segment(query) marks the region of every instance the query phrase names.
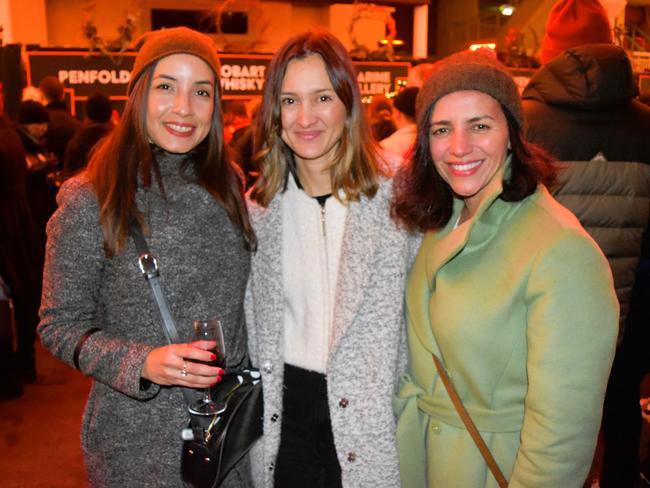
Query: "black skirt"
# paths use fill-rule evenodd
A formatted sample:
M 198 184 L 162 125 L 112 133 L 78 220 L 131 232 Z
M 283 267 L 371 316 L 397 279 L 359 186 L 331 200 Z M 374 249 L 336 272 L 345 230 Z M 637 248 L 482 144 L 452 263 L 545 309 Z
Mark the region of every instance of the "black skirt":
M 302 488 L 306 487 L 323 488 L 341 488 L 341 471 L 335 448 L 327 397 L 327 381 L 325 375 L 286 364 L 284 372 L 283 411 L 280 445 L 276 461 L 275 488 Z

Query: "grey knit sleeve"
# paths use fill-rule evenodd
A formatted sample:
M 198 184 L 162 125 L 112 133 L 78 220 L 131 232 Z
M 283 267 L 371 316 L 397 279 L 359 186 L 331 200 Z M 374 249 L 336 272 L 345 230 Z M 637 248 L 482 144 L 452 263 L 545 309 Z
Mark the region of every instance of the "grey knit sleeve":
M 103 246 L 103 234 L 98 217 L 99 213 L 97 201 L 90 183 L 79 177 L 67 181 L 61 189 L 57 199 L 60 206 L 48 223 L 46 253 L 40 314 L 41 318 L 38 330 L 43 345 L 59 359 L 72 366 L 76 348 L 80 340 L 90 329 L 99 327 L 100 331 L 89 336 L 78 353 L 78 363 L 81 371 L 125 394 L 137 398 L 148 398 L 157 394 L 159 386 L 141 387 L 140 376 L 143 364 L 153 346 L 116 336 L 103 328 L 100 297 L 103 270 L 107 259 Z

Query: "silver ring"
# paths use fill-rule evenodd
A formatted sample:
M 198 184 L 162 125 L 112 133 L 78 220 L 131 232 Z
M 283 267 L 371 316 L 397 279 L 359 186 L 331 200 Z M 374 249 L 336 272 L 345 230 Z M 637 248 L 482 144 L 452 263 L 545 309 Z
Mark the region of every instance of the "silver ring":
M 183 360 L 183 367 L 180 373 L 181 376 L 183 377 L 187 377 L 188 374 L 187 369 L 187 365 L 186 361 Z

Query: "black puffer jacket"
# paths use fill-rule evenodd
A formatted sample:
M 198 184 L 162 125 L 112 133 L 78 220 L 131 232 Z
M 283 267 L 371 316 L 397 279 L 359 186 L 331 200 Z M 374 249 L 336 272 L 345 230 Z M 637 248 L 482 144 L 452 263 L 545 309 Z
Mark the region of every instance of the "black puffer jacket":
M 650 108 L 635 99 L 637 88 L 629 60 L 624 50 L 612 44 L 591 44 L 568 50 L 544 66 L 537 72 L 523 92 L 523 101 L 529 140 L 541 144 L 560 161 L 590 160 L 600 151 L 608 161 L 636 161 L 650 165 L 650 145 L 647 140 L 650 135 Z
M 648 216 L 650 197 L 650 108 L 636 100 L 637 89 L 629 60 L 624 50 L 612 44 L 591 44 L 568 50 L 544 66 L 537 72 L 523 92 L 524 111 L 528 139 L 546 148 L 566 168 L 560 176 L 561 184 L 556 190 L 557 199 L 576 214 L 586 229 L 597 242 L 610 262 L 621 307 L 621 327 L 625 322 L 641 249 L 642 235 L 647 234 L 643 246 L 643 256 L 650 256 L 648 233 Z

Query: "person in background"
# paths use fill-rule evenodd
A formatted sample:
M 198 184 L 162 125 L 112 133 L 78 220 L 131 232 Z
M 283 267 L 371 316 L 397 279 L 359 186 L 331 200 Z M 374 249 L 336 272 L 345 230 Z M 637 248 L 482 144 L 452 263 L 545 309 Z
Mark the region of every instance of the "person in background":
M 77 131 L 66 147 L 65 158 L 63 168 L 63 179 L 66 179 L 85 168 L 89 160 L 89 156 L 93 148 L 99 141 L 113 130 L 114 126 L 111 118 L 113 110 L 110 99 L 105 95 L 97 91 L 87 99 L 85 103 L 85 111 L 86 117 L 82 125 Z
M 55 157 L 46 147 L 44 143 L 44 135 L 47 131 L 50 118 L 48 110 L 39 102 L 27 100 L 20 103 L 18 107 L 16 129 L 23 146 L 26 157 L 25 163 L 27 170 L 27 193 L 33 216 L 40 236 L 39 241 L 43 247 L 40 254 L 44 254 L 45 232 L 46 224 L 56 208 L 56 187 L 53 183 L 53 176 L 57 168 L 57 161 Z
M 396 129 L 395 125 L 392 119 L 393 108 L 389 99 L 383 95 L 375 95 L 367 109 L 367 115 L 372 136 L 375 141 L 378 142 L 391 135 Z
M 232 152 L 233 158 L 242 170 L 246 178 L 246 187 L 250 188 L 254 183 L 259 174 L 259 169 L 255 165 L 253 150 L 254 146 L 253 138 L 254 138 L 255 119 L 259 110 L 260 102 L 261 97 L 256 97 L 247 103 L 251 114 L 251 124 L 240 127 L 234 131 L 228 146 Z
M 605 399 L 603 419 L 604 460 L 594 464 L 602 467 L 601 487 L 631 488 L 639 477 L 639 442 L 642 422 L 639 408 L 640 384 L 650 365 L 645 345 L 650 342 L 650 239 L 648 233 L 650 198 L 650 108 L 636 100 L 637 86 L 629 59 L 625 51 L 612 43 L 612 32 L 606 12 L 597 0 L 561 0 L 554 5 L 549 16 L 541 49 L 542 66 L 523 91 L 523 106 L 528 138 L 548 150 L 564 167 L 556 193 L 558 200 L 574 212 L 607 256 L 613 271 L 614 281 L 621 307 L 619 343 Z
M 616 343 L 618 306 L 607 261 L 575 217 L 551 197 L 547 189 L 556 174 L 547 154 L 524 139 L 520 94 L 512 77 L 491 53 L 460 52 L 438 62 L 416 98 L 418 137 L 413 164 L 403 167 L 396 177 L 395 218 L 407 229 L 426 233 L 407 282 L 406 307 L 409 360 L 395 403 L 403 487 L 470 488 L 497 487 L 496 481 L 456 409 L 438 371 L 447 371 L 461 400 L 510 487 L 582 488 L 592 460 L 601 417 L 602 402 Z
M 226 157 L 219 103 L 219 64 L 214 43 L 206 35 L 181 27 L 146 33 L 139 42 L 121 122 L 96 150 L 86 170 L 65 182 L 59 191 L 59 208 L 48 224 L 48 239 L 39 330 L 42 344 L 58 358 L 93 378 L 82 426 L 82 446 L 90 487 L 148 486 L 183 487 L 180 473 L 182 433 L 190 418 L 181 388 L 205 388 L 216 384 L 224 370 L 205 363 L 217 359 L 208 340 L 168 345 L 160 315 L 137 263 L 139 254 L 130 236 L 131 222 L 138 221 L 160 266 L 163 288 L 181 338 L 189 338 L 192 321 L 219 316 L 224 328 L 227 368 L 239 367 L 248 360 L 242 303 L 255 239 L 248 217 L 240 172 Z M 245 487 L 250 485 L 248 466 L 243 462 L 228 475 L 223 487 Z
M 421 88 L 425 81 L 427 80 L 431 73 L 434 65 L 433 63 L 422 62 L 414 66 L 409 70 L 407 78 L 407 86 Z
M 403 290 L 409 258 L 407 233 L 399 231 L 389 217 L 390 181 L 383 177 L 365 121 L 355 71 L 346 49 L 331 33 L 318 31 L 305 33 L 288 40 L 275 54 L 267 71 L 256 134 L 261 173 L 250 192 L 252 221 L 258 237 L 258 249 L 253 258 L 245 305 L 252 363 L 261 368 L 264 399 L 264 436 L 251 450 L 253 477 L 257 487 L 359 487 L 394 488 L 400 486 L 391 401 L 400 367 L 400 338 L 403 333 Z
M 36 381 L 36 371 L 34 343 L 38 321 L 38 309 L 40 301 L 42 264 L 42 243 L 32 214 L 27 191 L 27 177 L 26 155 L 20 139 L 4 116 L 2 86 L 0 82 L 0 176 L 0 250 L 0 279 L 4 284 L 2 292 L 13 300 L 16 330 L 9 333 L 3 329 L 0 334 L 0 399 L 8 399 L 18 397 L 22 392 L 22 384 Z M 12 342 L 14 332 L 17 336 L 17 349 L 14 353 Z M 2 322 L 2 327 L 9 327 L 8 323 Z
M 250 125 L 251 120 L 248 114 L 245 102 L 241 100 L 228 100 L 224 102 L 224 139 L 226 144 L 229 144 L 235 132 L 240 129 Z
M 19 105 L 16 120 L 16 128 L 26 153 L 26 164 L 27 168 L 36 170 L 48 165 L 52 159 L 52 155 L 45 146 L 44 136 L 47 131 L 50 120 L 50 116 L 47 110 L 41 103 L 29 100 L 24 100 Z
M 44 104 L 45 100 L 44 99 L 43 94 L 38 87 L 33 86 L 29 85 L 23 88 L 21 96 L 21 101 L 25 101 L 29 100 L 38 102 Z
M 63 163 L 67 144 L 70 141 L 82 123 L 71 115 L 67 106 L 64 100 L 64 92 L 65 88 L 62 82 L 55 76 L 50 75 L 43 78 L 40 82 L 38 86 L 44 98 L 46 107 L 50 115 L 50 121 L 47 132 L 45 134 L 45 144 L 49 151 L 56 156 L 60 167 Z
M 44 145 L 44 135 L 47 130 L 50 118 L 47 109 L 39 102 L 27 100 L 19 103 L 15 128 L 24 150 L 25 158 L 22 163 L 26 170 L 25 188 L 27 199 L 31 214 L 30 219 L 35 228 L 30 243 L 23 243 L 33 256 L 33 264 L 36 268 L 37 286 L 30 286 L 28 293 L 41 294 L 41 280 L 45 250 L 46 226 L 49 219 L 56 209 L 56 195 L 57 189 L 52 180 L 57 168 L 57 160 Z M 31 315 L 38 312 L 39 298 L 31 298 L 28 303 L 35 309 L 29 311 L 30 316 L 26 323 L 19 324 L 21 333 L 20 342 L 22 369 L 25 382 L 33 382 L 36 378 L 34 344 L 38 316 Z M 32 234 L 29 224 L 27 235 Z M 34 281 L 28 278 L 29 283 Z
M 404 161 L 408 159 L 415 143 L 417 130 L 415 122 L 415 102 L 419 88 L 415 87 L 408 87 L 399 92 L 393 99 L 393 110 L 392 119 L 396 127 L 396 131 L 386 138 L 380 141 L 380 147 L 388 153 Z

